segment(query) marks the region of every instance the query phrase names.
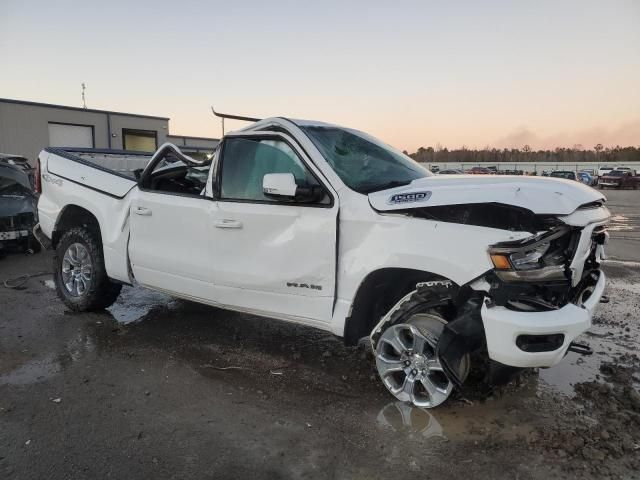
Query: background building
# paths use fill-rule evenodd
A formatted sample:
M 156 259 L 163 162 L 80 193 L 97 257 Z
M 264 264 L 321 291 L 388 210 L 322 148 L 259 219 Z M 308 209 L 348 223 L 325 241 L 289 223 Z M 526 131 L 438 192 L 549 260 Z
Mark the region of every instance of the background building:
M 41 150 L 46 147 L 70 147 L 144 151 L 152 152 L 164 142 L 176 143 L 185 153 L 201 156 L 212 152 L 220 141 L 214 138 L 194 137 L 169 134 L 169 118 L 66 106 L 0 98 L 0 153 L 16 154 L 26 157 L 32 164 Z

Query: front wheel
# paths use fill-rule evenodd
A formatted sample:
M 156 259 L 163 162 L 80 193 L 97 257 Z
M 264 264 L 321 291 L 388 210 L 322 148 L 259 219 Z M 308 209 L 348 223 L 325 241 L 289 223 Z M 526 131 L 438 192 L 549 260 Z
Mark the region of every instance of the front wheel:
M 445 373 L 436 353 L 439 339 L 447 322 L 439 313 L 432 309 L 422 310 L 412 305 L 408 310 L 412 312 L 398 323 L 389 326 L 382 334 L 376 345 L 376 365 L 380 378 L 390 393 L 402 402 L 409 402 L 418 407 L 431 408 L 438 406 L 447 400 L 453 391 L 454 385 Z M 460 362 L 459 378 L 464 381 L 468 375 L 470 367 L 470 359 L 467 353 Z
M 113 282 L 108 278 L 105 267 L 101 240 L 99 234 L 85 227 L 75 227 L 64 233 L 58 242 L 53 260 L 54 276 L 57 294 L 70 309 L 76 311 L 90 311 L 101 310 L 113 304 L 119 295 L 122 285 Z

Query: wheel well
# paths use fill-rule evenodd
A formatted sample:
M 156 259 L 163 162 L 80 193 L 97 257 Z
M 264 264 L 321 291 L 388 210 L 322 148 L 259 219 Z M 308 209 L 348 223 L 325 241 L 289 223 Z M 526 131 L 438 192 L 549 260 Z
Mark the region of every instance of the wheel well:
M 62 211 L 58 219 L 52 235 L 52 242 L 54 249 L 57 244 L 61 236 L 69 229 L 79 226 L 84 226 L 95 232 L 101 237 L 101 233 L 99 223 L 97 219 L 92 213 L 85 209 L 76 205 L 68 205 Z
M 356 345 L 359 339 L 368 336 L 373 328 L 388 311 L 405 295 L 414 290 L 417 283 L 432 280 L 446 280 L 446 278 L 430 272 L 403 268 L 384 268 L 370 273 L 363 281 L 358 289 L 353 301 L 350 316 L 346 319 L 344 333 L 344 340 L 347 345 Z

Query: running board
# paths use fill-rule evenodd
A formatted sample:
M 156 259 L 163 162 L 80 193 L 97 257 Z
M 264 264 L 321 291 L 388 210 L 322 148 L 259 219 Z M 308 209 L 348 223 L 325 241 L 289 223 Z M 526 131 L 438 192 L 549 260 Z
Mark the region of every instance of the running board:
M 52 241 L 42 232 L 39 222 L 33 227 L 32 232 L 37 241 L 40 243 L 45 250 L 53 250 Z

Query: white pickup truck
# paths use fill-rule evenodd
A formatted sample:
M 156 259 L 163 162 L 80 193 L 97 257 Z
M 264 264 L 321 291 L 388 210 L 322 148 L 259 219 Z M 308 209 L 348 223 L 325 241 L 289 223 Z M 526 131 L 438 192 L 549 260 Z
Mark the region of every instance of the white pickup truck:
M 382 382 L 395 397 L 421 407 L 436 407 L 466 380 L 474 351 L 488 367 L 549 367 L 561 361 L 568 350 L 585 350 L 572 341 L 589 327 L 606 282 L 600 267 L 610 214 L 601 193 L 577 182 L 549 178 L 465 175 L 435 176 L 408 157 L 362 132 L 318 122 L 270 117 L 225 136 L 210 162 L 198 162 L 166 143 L 152 157 L 125 152 L 47 148 L 39 155 L 37 176 L 40 189 L 38 239 L 55 249 L 54 274 L 58 294 L 70 309 L 80 311 L 103 309 L 115 301 L 123 284 L 137 284 L 189 300 L 320 328 L 342 337 L 348 345 L 370 341 Z

